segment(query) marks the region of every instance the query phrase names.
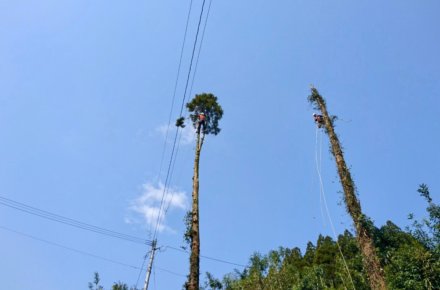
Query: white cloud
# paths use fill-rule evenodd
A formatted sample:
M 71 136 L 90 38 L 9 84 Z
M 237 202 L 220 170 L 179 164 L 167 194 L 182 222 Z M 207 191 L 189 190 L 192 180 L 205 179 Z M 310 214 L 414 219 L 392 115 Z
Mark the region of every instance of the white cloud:
M 186 145 L 193 144 L 195 140 L 195 130 L 191 122 L 186 122 L 186 124 L 185 128 L 180 129 L 181 139 L 181 143 L 182 145 Z M 172 140 L 173 137 L 177 128 L 174 124 L 170 124 L 169 127 L 167 124 L 163 124 L 156 128 L 157 133 L 158 132 L 165 138 L 168 130 L 168 141 Z
M 168 128 L 170 128 L 171 131 L 175 126 L 172 126 L 171 124 L 168 126 L 167 124 L 163 124 L 163 125 L 158 126 L 155 130 L 161 134 L 161 135 L 165 136 L 167 132 Z
M 186 193 L 182 191 L 179 191 L 173 188 L 165 188 L 161 182 L 157 187 L 149 183 L 143 184 L 143 191 L 140 197 L 139 197 L 132 202 L 130 209 L 142 217 L 144 223 L 154 231 L 156 227 L 159 232 L 166 230 L 173 232 L 173 231 L 170 227 L 166 225 L 166 213 L 171 210 L 176 209 L 184 210 L 188 207 Z M 134 219 L 126 218 L 126 223 L 134 223 Z M 162 210 L 159 218 L 160 207 L 163 200 Z M 163 198 L 164 192 L 165 196 Z

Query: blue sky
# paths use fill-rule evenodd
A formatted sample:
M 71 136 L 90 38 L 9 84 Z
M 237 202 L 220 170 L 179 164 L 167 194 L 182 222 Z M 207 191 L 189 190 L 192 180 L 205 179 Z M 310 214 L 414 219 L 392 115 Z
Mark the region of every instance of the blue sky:
M 345 148 L 347 163 L 351 166 L 364 211 L 380 226 L 390 219 L 402 227 L 406 226 L 408 212 L 423 217 L 425 204 L 416 191 L 420 183 L 428 183 L 435 201 L 440 202 L 439 131 L 440 25 L 438 1 L 267 1 L 213 1 L 192 93 L 211 92 L 217 95 L 225 113 L 221 122 L 222 132 L 217 137 L 208 136 L 203 149 L 200 170 L 201 250 L 203 255 L 243 264 L 254 251 L 265 253 L 280 246 L 304 248 L 308 240 L 315 241 L 319 233 L 332 235 L 329 223 L 322 220 L 318 178 L 315 166 L 316 132 L 312 119 L 313 108 L 306 101 L 312 83 L 326 99 L 330 113 L 340 116 L 336 129 Z M 189 1 L 25 1 L 1 0 L 0 6 L 0 195 L 42 209 L 98 226 L 137 236 L 149 238 L 149 216 L 157 205 L 157 194 L 164 182 L 171 144 L 167 142 L 164 165 L 160 172 L 164 140 L 163 129 L 168 122 Z M 148 248 L 45 220 L 1 205 L 0 210 L 1 262 L 2 284 L 5 289 L 86 289 L 94 271 L 98 271 L 106 288 L 118 280 L 134 285 L 139 274 L 138 270 L 70 251 L 29 237 L 24 234 L 127 264 L 140 267 Z M 190 198 L 194 143 L 184 142 L 180 146 L 170 186 L 175 195 L 158 237 L 158 243 L 164 247 L 158 253 L 150 289 L 180 289 L 188 272 L 188 256 L 165 246 L 180 247 L 183 243 L 183 217 Z M 333 159 L 329 156 L 327 139 L 323 137 L 322 173 L 328 205 L 338 234 L 352 225 L 341 203 L 340 188 Z M 173 117 L 177 118 L 198 17 L 202 1 L 194 0 Z M 202 258 L 201 270 L 220 276 L 233 270 L 234 266 Z M 191 131 L 184 135 L 191 141 Z

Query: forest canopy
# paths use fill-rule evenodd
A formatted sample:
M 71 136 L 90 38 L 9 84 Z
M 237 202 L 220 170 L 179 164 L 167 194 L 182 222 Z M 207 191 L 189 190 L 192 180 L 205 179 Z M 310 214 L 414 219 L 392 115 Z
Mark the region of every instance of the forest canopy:
M 251 255 L 248 265 L 244 270 L 236 270 L 220 279 L 214 277 L 207 272 L 203 289 L 251 290 L 276 289 L 352 289 L 365 290 L 370 289 L 362 263 L 362 258 L 355 237 L 350 231 L 346 230 L 343 234 L 339 235 L 336 241 L 330 237 L 320 235 L 315 243 L 309 242 L 303 254 L 299 247 L 289 248 L 281 247 L 264 255 L 257 252 Z M 409 214 L 409 220 L 413 223 L 403 230 L 391 221 L 379 228 L 370 223 L 374 234 L 374 241 L 386 279 L 388 289 L 440 289 L 440 206 L 434 203 L 431 197 L 427 185 L 421 184 L 418 191 L 427 203 L 427 217 L 420 220 L 415 219 L 414 215 Z

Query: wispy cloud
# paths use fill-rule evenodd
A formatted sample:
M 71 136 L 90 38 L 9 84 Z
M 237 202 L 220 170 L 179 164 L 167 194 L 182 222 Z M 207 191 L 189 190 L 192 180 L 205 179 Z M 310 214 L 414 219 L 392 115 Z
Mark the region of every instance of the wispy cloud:
M 159 232 L 167 231 L 174 232 L 166 223 L 166 212 L 175 209 L 185 210 L 187 207 L 187 197 L 185 192 L 172 188 L 167 188 L 161 183 L 157 186 L 155 186 L 150 183 L 147 183 L 142 186 L 143 190 L 142 194 L 136 199 L 132 203 L 129 209 L 142 217 L 142 222 L 144 223 L 154 231 L 156 227 Z M 131 218 L 126 218 L 125 221 L 130 224 L 137 222 Z M 159 218 L 160 207 L 163 200 L 163 204 L 161 213 Z M 163 197 L 164 192 L 165 192 L 165 196 Z
M 180 129 L 181 139 L 181 143 L 182 145 L 186 145 L 194 143 L 195 139 L 195 129 L 194 129 L 192 124 L 187 122 L 185 128 Z M 168 124 L 164 124 L 156 128 L 157 133 L 158 132 L 165 138 L 168 130 L 168 140 L 171 140 L 170 136 L 174 136 L 175 130 L 177 130 L 177 128 L 174 124 L 170 124 L 170 126 L 166 125 Z

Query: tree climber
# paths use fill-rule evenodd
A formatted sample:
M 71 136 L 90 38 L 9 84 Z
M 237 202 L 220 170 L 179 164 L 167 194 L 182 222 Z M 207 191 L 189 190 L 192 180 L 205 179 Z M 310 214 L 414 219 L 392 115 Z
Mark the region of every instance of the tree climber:
M 197 126 L 197 134 L 201 133 L 200 132 L 200 128 L 203 127 L 203 132 L 202 130 L 203 134 L 205 132 L 206 124 L 206 117 L 204 112 L 202 112 L 198 115 Z
M 318 127 L 319 128 L 321 128 L 324 124 L 324 120 L 322 115 L 319 115 L 315 113 L 313 113 L 314 120 Z

